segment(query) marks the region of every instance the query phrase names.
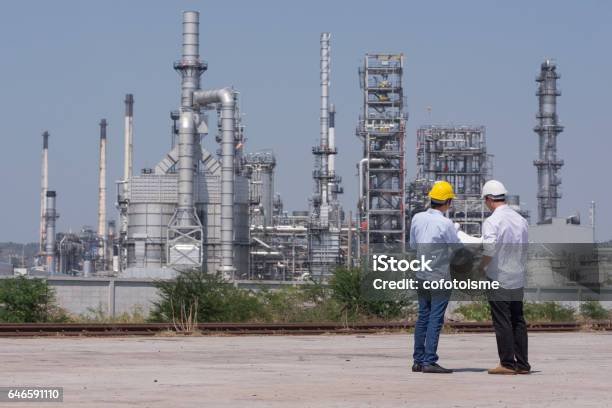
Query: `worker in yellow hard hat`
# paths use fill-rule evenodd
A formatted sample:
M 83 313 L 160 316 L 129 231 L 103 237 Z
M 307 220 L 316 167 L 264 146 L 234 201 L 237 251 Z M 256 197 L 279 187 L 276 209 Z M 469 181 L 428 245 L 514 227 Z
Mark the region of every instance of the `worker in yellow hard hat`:
M 410 247 L 417 250 L 417 257 L 423 256 L 432 260 L 430 271 L 420 270 L 415 273 L 418 283 L 418 314 L 414 335 L 413 372 L 447 374 L 453 371 L 437 364 L 438 358 L 437 350 L 440 332 L 444 322 L 444 316 L 450 297 L 450 290 L 433 290 L 426 287 L 425 281 L 450 280 L 450 256 L 453 248 L 460 244 L 456 229 L 452 221 L 444 215 L 449 208 L 455 195 L 451 184 L 445 181 L 439 181 L 434 184 L 429 193 L 431 204 L 429 209 L 414 216 L 411 221 L 410 232 Z
M 432 187 L 428 195 L 430 198 L 433 206 L 438 206 L 446 204 L 450 205 L 450 201 L 455 197 L 452 185 L 446 181 L 437 181 Z

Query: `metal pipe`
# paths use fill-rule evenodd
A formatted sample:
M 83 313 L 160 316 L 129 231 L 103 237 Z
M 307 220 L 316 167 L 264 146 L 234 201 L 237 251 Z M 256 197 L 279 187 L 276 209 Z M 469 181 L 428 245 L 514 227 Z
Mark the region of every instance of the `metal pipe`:
M 106 213 L 106 159 L 107 123 L 106 119 L 102 119 L 99 124 L 100 128 L 99 157 L 99 180 L 98 203 L 98 226 L 97 231 L 100 238 L 106 241 L 107 230 Z
M 336 185 L 337 179 L 335 176 L 335 151 L 336 147 L 335 138 L 335 105 L 330 103 L 329 108 L 329 118 L 328 139 L 328 143 L 329 149 L 331 153 L 328 158 L 328 172 L 331 178 L 329 179 L 328 186 L 328 190 L 329 190 L 333 200 L 337 199 L 336 193 L 337 191 Z
M 225 274 L 233 277 L 234 270 L 233 258 L 234 222 L 233 218 L 234 204 L 234 174 L 235 134 L 235 122 L 234 118 L 235 106 L 234 91 L 229 88 L 224 88 L 213 90 L 199 90 L 194 92 L 193 99 L 195 104 L 199 106 L 205 106 L 214 103 L 221 103 L 221 109 L 221 228 L 221 272 Z
M 55 263 L 56 259 L 56 220 L 59 216 L 56 211 L 56 191 L 46 191 L 46 209 L 45 213 L 46 231 L 45 251 L 47 272 L 51 275 L 56 273 Z
M 193 103 L 193 93 L 200 88 L 200 74 L 206 70 L 206 65 L 200 61 L 199 48 L 199 12 L 195 11 L 185 11 L 183 14 L 183 23 L 182 58 L 179 62 L 175 63 L 175 69 L 180 72 L 182 80 L 181 87 L 181 107 L 191 107 Z
M 364 165 L 367 163 L 382 163 L 384 159 L 377 158 L 367 159 L 369 158 L 364 158 L 359 161 L 358 169 L 359 171 L 359 197 L 365 199 L 365 192 L 363 187 L 364 183 L 364 172 L 365 174 Z
M 332 152 L 336 149 L 335 136 L 335 105 L 330 103 L 329 112 L 329 124 L 328 143 L 330 151 Z M 328 161 L 329 161 L 328 166 L 329 171 L 332 176 L 335 171 L 335 154 L 330 154 Z
M 190 110 L 180 112 L 179 125 L 179 149 L 178 172 L 178 209 L 191 212 L 194 207 L 193 193 L 194 187 L 195 163 L 194 156 L 195 152 L 194 147 L 195 123 L 194 113 Z M 187 218 L 182 218 L 182 225 L 193 225 Z
M 42 135 L 43 137 L 43 145 L 41 162 L 41 185 L 40 208 L 40 225 L 39 248 L 39 252 L 42 254 L 45 250 L 46 228 L 46 222 L 45 218 L 46 210 L 46 194 L 48 190 L 48 146 L 49 132 L 45 130 Z

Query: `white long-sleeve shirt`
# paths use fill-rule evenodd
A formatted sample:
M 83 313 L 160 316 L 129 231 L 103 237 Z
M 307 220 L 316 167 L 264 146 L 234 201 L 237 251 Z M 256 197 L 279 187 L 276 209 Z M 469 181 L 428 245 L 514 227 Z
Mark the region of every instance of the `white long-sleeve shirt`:
M 460 243 L 455 226 L 451 220 L 445 217 L 441 211 L 431 208 L 423 212 L 418 213 L 412 218 L 410 232 L 410 247 L 417 250 L 417 256 L 425 255 L 428 259 L 433 259 L 431 264 L 432 272 L 420 271 L 416 273 L 416 277 L 423 280 L 450 279 L 450 273 L 449 266 L 452 254 Z
M 528 236 L 528 223 L 521 215 L 505 204 L 496 208 L 490 217 L 484 221 L 482 228 L 484 255 L 493 258 L 486 270 L 488 278 L 499 282 L 502 288 L 513 289 L 524 287 L 525 283 Z

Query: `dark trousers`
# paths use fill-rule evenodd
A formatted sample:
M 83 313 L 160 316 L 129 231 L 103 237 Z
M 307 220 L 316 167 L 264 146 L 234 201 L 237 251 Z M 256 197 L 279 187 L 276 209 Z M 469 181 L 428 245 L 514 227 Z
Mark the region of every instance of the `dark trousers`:
M 501 365 L 507 368 L 521 370 L 530 370 L 530 366 L 528 362 L 528 339 L 526 323 L 523 314 L 523 289 L 504 289 L 500 288 L 489 294 L 489 300 L 494 328 L 496 335 L 497 347 Z

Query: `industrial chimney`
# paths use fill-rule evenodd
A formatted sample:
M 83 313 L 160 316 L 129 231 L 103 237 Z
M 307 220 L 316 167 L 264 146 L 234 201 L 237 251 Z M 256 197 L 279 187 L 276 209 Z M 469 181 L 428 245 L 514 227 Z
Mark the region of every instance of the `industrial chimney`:
M 106 143 L 107 139 L 106 137 L 107 123 L 106 119 L 102 119 L 99 124 L 100 125 L 99 160 L 99 180 L 98 203 L 98 225 L 97 229 L 98 235 L 101 239 L 106 239 L 106 225 L 107 227 L 106 218 Z
M 43 145 L 41 163 L 41 187 L 40 210 L 40 222 L 39 251 L 41 254 L 45 252 L 46 226 L 46 222 L 45 218 L 46 212 L 46 194 L 48 190 L 48 148 L 49 132 L 45 130 L 42 135 L 43 139 Z
M 128 222 L 127 214 L 128 210 L 129 187 L 133 173 L 133 109 L 134 99 L 132 94 L 126 94 L 125 100 L 124 129 L 124 162 L 123 177 L 118 188 L 118 199 L 117 206 L 119 210 L 119 222 L 120 238 L 123 239 L 127 236 Z
M 59 216 L 56 211 L 56 191 L 46 191 L 46 198 L 45 220 L 46 228 L 45 251 L 47 274 L 56 274 L 56 241 L 55 243 L 56 235 L 56 220 Z
M 194 182 L 197 163 L 196 157 L 199 157 L 197 131 L 198 112 L 194 111 L 193 93 L 200 88 L 200 76 L 206 69 L 206 65 L 200 61 L 199 50 L 199 13 L 194 11 L 184 11 L 183 16 L 183 32 L 182 59 L 174 64 L 174 68 L 181 76 L 181 103 L 178 134 L 178 204 L 175 212 L 168 226 L 168 259 L 170 264 L 181 265 L 200 266 L 202 261 L 202 225 L 196 213 L 194 199 Z
M 107 232 L 106 209 L 106 148 L 107 136 L 106 138 L 107 123 L 106 119 L 101 119 L 100 123 L 99 160 L 99 180 L 98 203 L 98 224 L 97 229 L 100 246 L 98 249 L 98 253 L 102 261 L 103 269 L 105 269 L 108 260 L 107 253 Z
M 124 174 L 123 179 L 125 183 L 123 189 L 127 189 L 127 181 L 133 176 L 133 108 L 134 100 L 132 94 L 126 94 L 125 103 L 124 128 Z

